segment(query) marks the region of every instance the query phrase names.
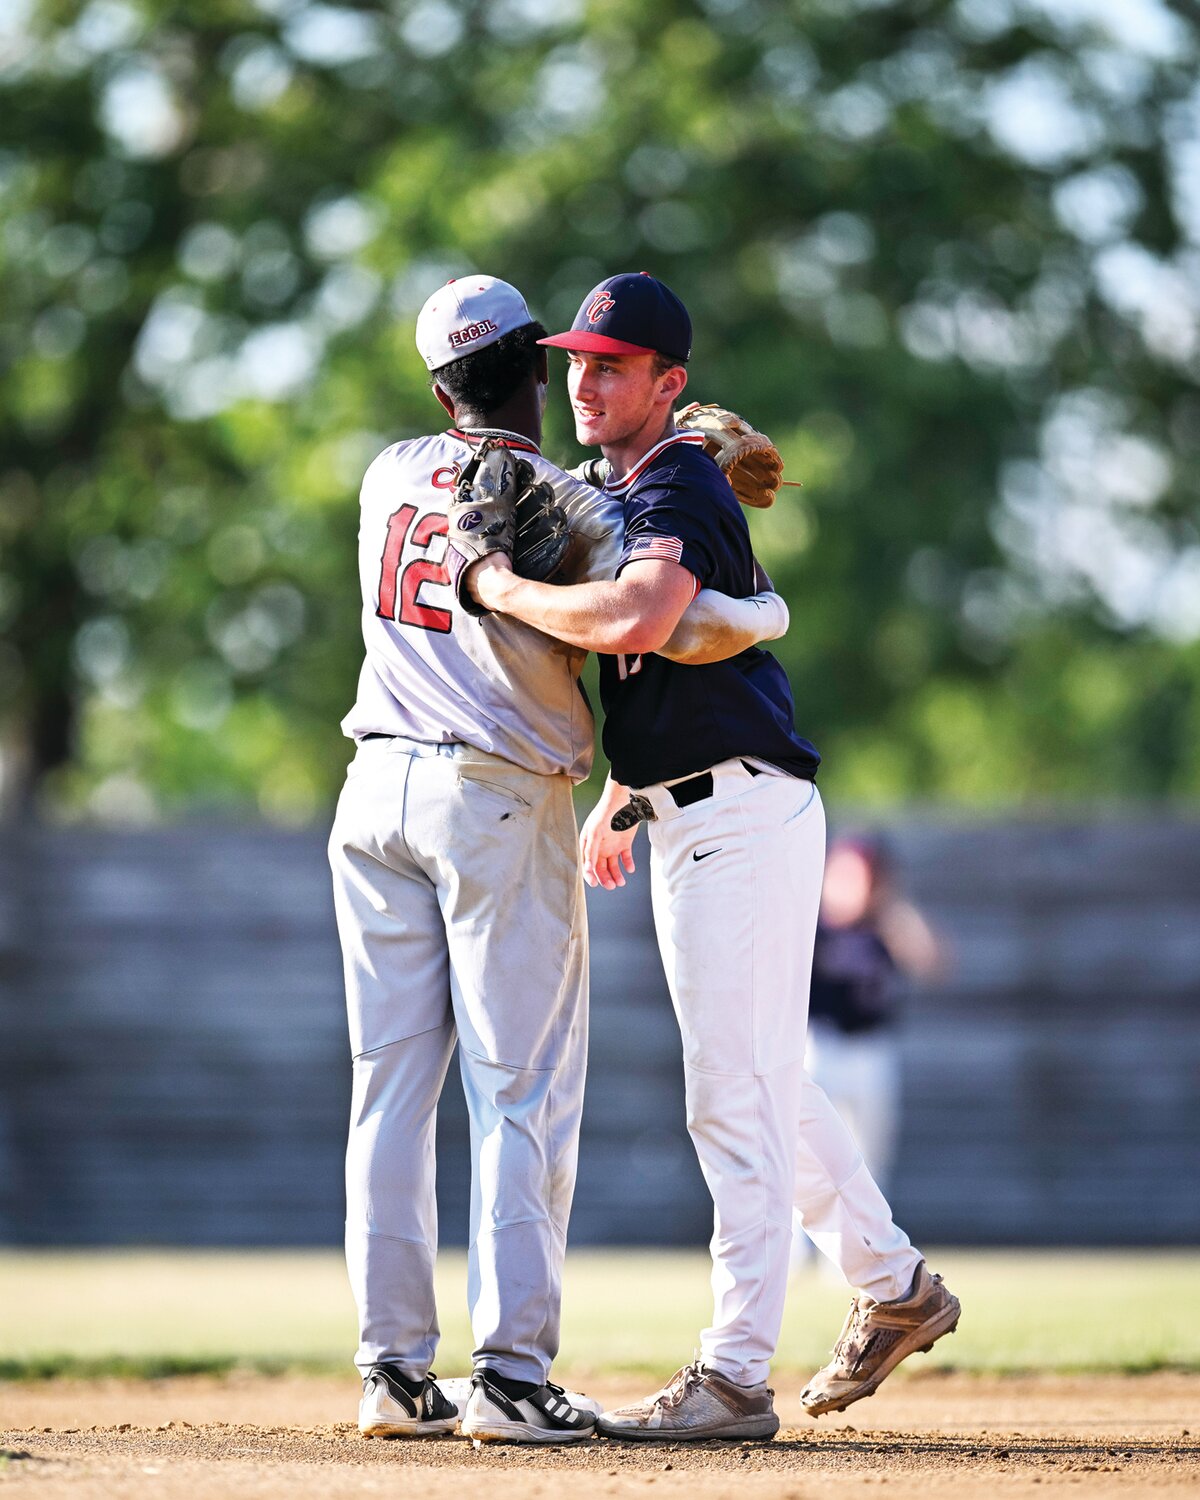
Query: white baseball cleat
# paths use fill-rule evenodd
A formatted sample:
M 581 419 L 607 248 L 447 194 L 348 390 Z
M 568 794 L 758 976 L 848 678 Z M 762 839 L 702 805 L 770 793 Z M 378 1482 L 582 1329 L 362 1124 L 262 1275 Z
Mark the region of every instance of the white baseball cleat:
M 561 1444 L 590 1438 L 594 1435 L 596 1418 L 593 1410 L 576 1407 L 561 1387 L 547 1383 L 525 1398 L 512 1399 L 491 1384 L 485 1371 L 477 1371 L 471 1378 L 471 1388 L 461 1426 L 462 1435 L 473 1438 L 476 1448 L 489 1441 L 518 1443 Z
M 458 1407 L 443 1395 L 432 1373 L 426 1376 L 420 1394 L 414 1397 L 396 1378 L 396 1372 L 384 1364 L 377 1364 L 365 1375 L 359 1410 L 359 1431 L 365 1437 L 408 1437 L 441 1436 L 454 1432 L 459 1422 Z
M 473 1377 L 469 1375 L 437 1379 L 438 1386 L 444 1396 L 455 1404 L 458 1410 L 460 1421 L 466 1414 L 466 1409 L 472 1389 Z M 604 1408 L 600 1402 L 579 1392 L 564 1388 L 562 1394 L 570 1405 L 597 1418 Z

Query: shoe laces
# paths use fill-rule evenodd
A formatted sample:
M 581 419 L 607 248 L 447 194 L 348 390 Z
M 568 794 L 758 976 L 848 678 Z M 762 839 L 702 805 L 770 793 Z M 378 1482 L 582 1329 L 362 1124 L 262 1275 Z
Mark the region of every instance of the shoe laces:
M 849 1356 L 858 1354 L 858 1346 L 870 1308 L 865 1299 L 855 1295 L 840 1334 L 832 1350 L 833 1363 L 841 1362 L 848 1365 L 852 1362 Z
M 656 1399 L 668 1408 L 678 1407 L 692 1390 L 704 1380 L 704 1371 L 699 1361 L 683 1366 L 660 1393 Z

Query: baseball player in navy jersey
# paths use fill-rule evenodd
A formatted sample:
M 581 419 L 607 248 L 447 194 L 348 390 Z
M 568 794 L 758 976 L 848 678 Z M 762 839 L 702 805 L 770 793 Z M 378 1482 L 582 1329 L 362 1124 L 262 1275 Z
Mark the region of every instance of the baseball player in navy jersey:
M 352 1116 L 346 1165 L 348 1266 L 359 1317 L 360 1429 L 368 1435 L 435 1435 L 454 1430 L 461 1414 L 429 1372 L 439 1337 L 432 1280 L 437 1239 L 433 1149 L 436 1107 L 456 1042 L 470 1119 L 473 1158 L 468 1291 L 476 1347 L 462 1430 L 475 1438 L 557 1443 L 590 1436 L 598 1408 L 547 1383 L 558 1345 L 562 1258 L 574 1182 L 585 1064 L 587 935 L 571 786 L 590 770 L 594 722 L 577 680 L 584 653 L 508 618 L 482 622 L 461 615 L 445 569 L 446 502 L 481 439 L 499 439 L 551 482 L 575 532 L 571 578 L 612 577 L 622 548 L 620 503 L 554 468 L 537 450 L 548 375 L 542 333 L 515 287 L 478 275 L 439 288 L 417 318 L 416 343 L 453 425 L 446 432 L 393 444 L 375 459 L 362 482 L 359 551 L 365 651 L 357 698 L 342 727 L 358 744 L 338 806 L 329 849 L 345 974 L 353 1060 Z M 709 650 L 728 605 L 723 653 L 740 651 L 764 626 L 709 593 L 694 612 Z M 697 655 L 687 619 L 674 642 L 682 656 Z
M 602 1415 L 597 1430 L 610 1436 L 650 1439 L 771 1436 L 779 1428 L 766 1378 L 780 1328 L 787 1284 L 793 1200 L 807 1233 L 839 1265 L 857 1295 L 830 1364 L 810 1381 L 801 1398 L 810 1414 L 839 1409 L 871 1392 L 906 1354 L 928 1346 L 957 1323 L 959 1305 L 899 1229 L 843 1123 L 803 1069 L 807 1002 L 824 854 L 824 817 L 814 780 L 820 757 L 795 730 L 792 697 L 784 671 L 767 652 L 751 647 L 731 660 L 685 669 L 663 657 L 661 649 L 698 587 L 747 591 L 755 573 L 747 524 L 727 481 L 693 436 L 675 431 L 672 411 L 686 384 L 692 332 L 686 309 L 668 288 L 648 275 L 611 276 L 588 294 L 570 331 L 544 341 L 569 353 L 568 385 L 580 442 L 600 446 L 611 467 L 605 490 L 625 509 L 624 545 L 616 579 L 556 589 L 515 577 L 502 558 L 478 561 L 466 582 L 479 603 L 584 648 L 600 651 L 609 781 L 581 836 L 585 875 L 608 889 L 624 882 L 639 821 L 648 821 L 656 931 L 683 1042 L 689 1129 L 714 1203 L 712 1325 L 701 1334 L 701 1355 L 642 1404 Z

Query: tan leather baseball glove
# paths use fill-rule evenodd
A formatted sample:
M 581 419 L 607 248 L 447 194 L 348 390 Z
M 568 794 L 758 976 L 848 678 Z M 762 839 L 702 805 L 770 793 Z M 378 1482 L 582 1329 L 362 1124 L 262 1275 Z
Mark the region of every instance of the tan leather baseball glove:
M 676 425 L 679 430 L 701 432 L 705 439 L 705 451 L 720 465 L 741 504 L 757 508 L 767 508 L 774 504 L 782 479 L 783 462 L 779 452 L 769 438 L 755 429 L 739 415 L 718 405 L 693 402 L 676 414 Z

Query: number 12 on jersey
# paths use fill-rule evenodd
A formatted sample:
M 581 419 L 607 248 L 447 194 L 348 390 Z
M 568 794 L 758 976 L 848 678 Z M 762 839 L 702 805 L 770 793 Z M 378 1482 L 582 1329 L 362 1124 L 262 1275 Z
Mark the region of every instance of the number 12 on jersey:
M 447 519 L 444 513 L 429 512 L 419 517 L 417 507 L 406 503 L 389 517 L 379 586 L 377 616 L 438 633 L 451 633 L 452 617 L 449 610 L 421 602 L 418 596 L 423 583 L 449 585 L 449 575 L 443 562 L 434 562 L 427 554 L 404 560 L 406 544 L 426 554 L 434 538 L 446 536 Z

